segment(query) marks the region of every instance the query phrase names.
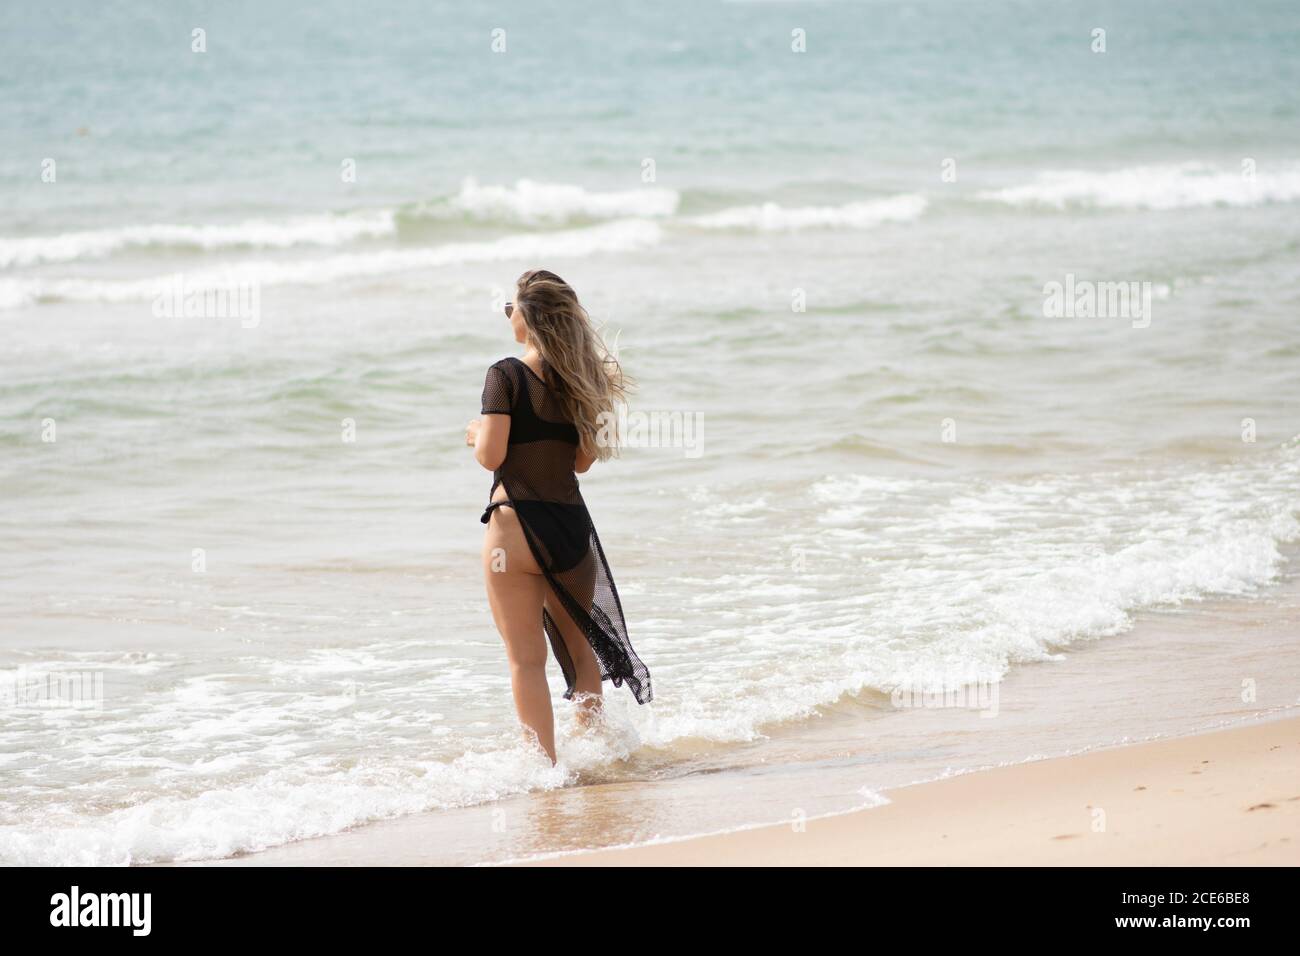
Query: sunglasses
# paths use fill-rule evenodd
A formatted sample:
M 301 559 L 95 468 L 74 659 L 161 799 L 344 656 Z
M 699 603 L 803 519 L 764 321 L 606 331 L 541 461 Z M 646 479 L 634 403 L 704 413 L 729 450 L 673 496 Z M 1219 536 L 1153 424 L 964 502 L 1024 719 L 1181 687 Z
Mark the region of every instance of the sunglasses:
M 514 310 L 514 304 L 511 302 L 506 302 L 504 305 L 504 313 L 507 318 L 511 318 Z

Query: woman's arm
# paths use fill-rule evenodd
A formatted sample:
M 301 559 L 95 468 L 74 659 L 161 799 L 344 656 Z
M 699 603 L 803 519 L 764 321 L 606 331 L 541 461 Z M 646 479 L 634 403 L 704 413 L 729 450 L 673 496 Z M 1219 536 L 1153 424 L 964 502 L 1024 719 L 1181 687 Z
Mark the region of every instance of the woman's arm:
M 485 414 L 481 420 L 474 420 L 469 423 L 466 430 L 466 444 L 474 448 L 476 460 L 487 470 L 494 471 L 501 466 L 506 457 L 511 421 L 511 416 L 507 414 Z
M 575 456 L 575 473 L 586 473 L 589 469 L 596 459 L 588 455 L 579 447 Z

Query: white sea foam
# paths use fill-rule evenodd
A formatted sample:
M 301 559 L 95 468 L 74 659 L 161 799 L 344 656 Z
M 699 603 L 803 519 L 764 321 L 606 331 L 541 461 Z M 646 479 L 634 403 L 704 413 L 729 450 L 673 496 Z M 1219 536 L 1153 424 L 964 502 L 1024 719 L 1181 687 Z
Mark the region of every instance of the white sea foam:
M 1047 477 L 1020 483 L 1005 481 L 915 488 L 901 500 L 875 491 L 869 478 L 826 479 L 813 492 L 830 506 L 823 529 L 838 531 L 835 548 L 880 567 L 881 582 L 865 620 L 893 636 L 929 634 L 927 641 L 873 647 L 870 641 L 852 653 L 869 685 L 881 690 L 898 683 L 943 690 L 945 669 L 956 667 L 996 681 L 1015 663 L 1045 658 L 1071 642 L 1098 638 L 1130 628 L 1136 611 L 1219 595 L 1244 595 L 1275 578 L 1284 560 L 1280 546 L 1300 539 L 1296 505 L 1300 482 L 1300 455 L 1293 444 L 1272 464 L 1156 476 L 1113 474 Z M 901 539 L 927 554 L 924 563 L 888 557 Z
M 0 269 L 103 258 L 133 248 L 167 248 L 208 252 L 235 249 L 284 249 L 296 247 L 337 247 L 362 239 L 390 237 L 397 234 L 398 211 L 389 207 L 344 214 L 305 215 L 279 220 L 253 219 L 229 223 L 197 224 L 146 224 L 27 237 L 0 237 Z M 660 219 L 674 215 L 680 197 L 674 190 L 651 186 L 623 191 L 597 191 L 570 184 L 519 180 L 513 185 L 484 185 L 472 177 L 465 180 L 456 194 L 414 206 L 409 214 L 413 219 L 468 220 L 515 225 L 555 225 L 632 218 Z
M 22 826 L 0 826 L 0 864 L 33 866 L 110 865 L 219 858 L 306 838 L 336 833 L 360 823 L 435 809 L 444 809 L 534 790 L 552 789 L 568 782 L 568 770 L 553 767 L 542 755 L 520 748 L 468 754 L 448 763 L 428 763 L 385 772 L 361 767 L 312 777 L 299 771 L 279 768 L 252 782 L 181 796 L 160 796 L 102 814 L 75 815 L 56 804 L 47 807 L 47 818 Z
M 1212 470 L 1051 475 L 1025 480 L 961 480 L 835 475 L 813 484 L 806 501 L 784 504 L 770 517 L 769 548 L 758 552 L 730 517 L 706 508 L 693 517 L 718 553 L 727 553 L 731 539 L 744 551 L 743 571 L 683 582 L 683 593 L 661 594 L 662 599 L 691 607 L 693 630 L 708 637 L 709 673 L 693 675 L 691 699 L 659 715 L 646 741 L 663 745 L 681 736 L 730 741 L 753 739 L 767 722 L 800 718 L 847 695 L 906 686 L 919 691 L 946 691 L 974 682 L 997 682 L 1016 664 L 1048 659 L 1073 642 L 1094 640 L 1131 629 L 1137 612 L 1216 596 L 1247 595 L 1277 578 L 1287 545 L 1300 540 L 1300 445 L 1292 443 L 1270 458 Z M 791 642 L 817 653 L 790 655 Z M 727 595 L 727 601 L 710 601 L 707 590 Z M 715 498 L 736 497 L 727 489 L 716 489 Z M 789 587 L 813 588 L 816 597 Z M 749 608 L 738 621 L 733 609 Z
M 627 759 L 641 742 L 630 722 L 612 720 L 597 728 L 579 729 L 562 707 L 556 729 L 561 764 L 554 766 L 510 729 L 483 737 L 461 737 L 461 755 L 443 760 L 412 756 L 440 745 L 429 735 L 399 756 L 403 739 L 430 727 L 409 710 L 397 714 L 382 702 L 370 708 L 355 706 L 357 700 L 336 694 L 332 703 L 321 695 L 250 692 L 242 682 L 215 675 L 187 679 L 156 699 L 139 701 L 130 734 L 80 733 L 83 752 L 95 762 L 94 789 L 104 793 L 123 786 L 135 792 L 139 775 L 145 767 L 165 791 L 121 809 L 89 813 L 76 801 L 38 802 L 21 825 L 0 825 L 0 865 L 121 865 L 154 861 L 219 858 L 337 832 L 362 823 L 425 811 L 469 806 L 518 794 L 566 786 L 580 772 Z M 385 758 L 339 763 L 313 750 L 316 732 L 323 727 L 330 738 L 356 741 L 369 732 L 385 740 Z M 402 691 L 437 699 L 444 687 L 401 683 Z M 304 678 L 285 666 L 271 669 L 283 680 Z M 381 659 L 378 670 L 391 674 L 400 668 L 394 659 Z M 39 714 L 47 733 L 69 734 Z M 26 794 L 17 784 L 9 795 L 20 802 Z M 150 756 L 143 757 L 136 744 L 143 739 Z M 360 673 L 373 681 L 373 668 Z
M 382 277 L 414 271 L 480 262 L 581 257 L 605 252 L 634 250 L 658 243 L 661 229 L 655 222 L 631 219 L 564 231 L 513 235 L 493 240 L 452 243 L 429 247 L 355 252 L 289 261 L 248 260 L 183 272 L 186 291 L 254 286 L 323 285 L 340 281 Z M 11 309 L 39 301 L 117 302 L 148 301 L 174 280 L 173 274 L 136 279 L 116 280 L 73 278 L 0 278 L 0 309 Z
M 388 236 L 395 233 L 395 218 L 392 210 L 377 210 L 347 215 L 299 217 L 282 221 L 248 220 L 236 223 L 203 225 L 153 224 L 74 232 L 24 238 L 0 238 L 0 268 L 101 258 L 132 247 L 170 247 L 210 251 L 238 248 L 288 248 L 296 246 L 337 246 L 363 238 Z
M 1165 210 L 1219 205 L 1251 206 L 1300 200 L 1300 166 L 1289 164 L 1277 166 L 1257 165 L 1253 176 L 1246 176 L 1242 169 L 1226 169 L 1201 163 L 1184 163 L 1134 167 L 1108 171 L 1067 170 L 1040 173 L 1032 183 L 979 193 L 980 199 L 1020 206 L 1042 206 L 1061 209 L 1073 206 L 1119 209 Z
M 649 186 L 637 189 L 617 191 L 595 191 L 571 184 L 539 182 L 522 178 L 513 185 L 482 185 L 472 176 L 463 182 L 458 193 L 451 197 L 420 205 L 415 212 L 416 216 L 435 219 L 464 218 L 475 220 L 528 225 L 555 225 L 578 221 L 628 218 L 632 217 L 657 218 L 670 216 L 677 210 L 679 195 L 673 190 Z
M 685 221 L 696 228 L 727 230 L 750 230 L 762 232 L 780 232 L 813 229 L 870 229 L 885 223 L 907 222 L 920 218 L 927 206 L 927 200 L 919 194 L 904 194 L 881 199 L 860 201 L 836 206 L 785 207 L 773 202 L 725 209 L 718 212 L 691 217 Z

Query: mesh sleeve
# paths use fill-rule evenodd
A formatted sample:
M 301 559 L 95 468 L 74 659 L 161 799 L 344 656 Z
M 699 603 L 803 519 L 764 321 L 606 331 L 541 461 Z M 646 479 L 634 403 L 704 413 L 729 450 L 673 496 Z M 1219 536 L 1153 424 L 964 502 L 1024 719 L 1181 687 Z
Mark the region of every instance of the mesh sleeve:
M 514 403 L 514 384 L 511 377 L 506 370 L 498 364 L 491 366 L 488 370 L 482 395 L 481 414 L 510 414 Z

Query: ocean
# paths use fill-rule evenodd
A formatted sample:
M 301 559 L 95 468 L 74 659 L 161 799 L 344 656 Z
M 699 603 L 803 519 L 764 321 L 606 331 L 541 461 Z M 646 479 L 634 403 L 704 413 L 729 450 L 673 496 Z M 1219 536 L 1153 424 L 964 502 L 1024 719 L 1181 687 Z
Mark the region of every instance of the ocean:
M 443 814 L 447 862 L 481 862 L 841 811 L 908 780 L 1249 717 L 1300 703 L 1300 327 L 1300 9 L 1293 2 L 915 2 L 573 4 L 313 3 L 8 5 L 0 24 L 0 864 L 117 864 L 219 859 L 417 814 Z M 462 444 L 490 363 L 517 350 L 499 306 L 524 268 L 551 268 L 571 282 L 639 385 L 628 413 L 667 422 L 666 442 L 643 441 L 581 478 L 639 652 L 655 679 L 652 706 L 606 684 L 610 726 L 581 734 L 556 687 L 559 767 L 520 746 L 502 645 L 488 614 L 478 558 L 489 479 Z M 899 692 L 938 693 L 1001 687 L 1001 709 L 900 707 Z M 34 700 L 32 688 L 86 679 L 93 707 Z M 564 818 L 518 836 L 487 815 L 502 806 Z M 581 801 L 613 787 L 619 812 L 596 813 Z

